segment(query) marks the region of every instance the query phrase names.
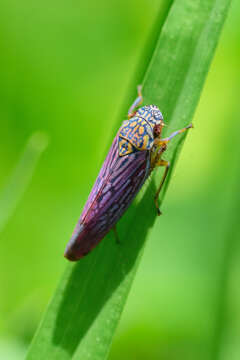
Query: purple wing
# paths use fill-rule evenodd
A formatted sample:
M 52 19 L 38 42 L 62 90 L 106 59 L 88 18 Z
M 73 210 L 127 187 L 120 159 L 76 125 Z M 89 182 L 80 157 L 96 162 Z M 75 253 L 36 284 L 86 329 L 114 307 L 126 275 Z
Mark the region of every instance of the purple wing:
M 92 189 L 87 201 L 85 205 L 79 221 L 83 222 L 87 214 L 90 210 L 97 198 L 100 194 L 110 175 L 113 169 L 115 164 L 118 157 L 118 137 L 117 135 L 113 141 L 113 142 L 105 160 L 98 176 Z
M 118 151 L 118 134 L 114 140 L 87 201 L 79 221 L 75 229 L 71 239 L 68 244 L 64 255 L 70 260 L 75 261 L 87 254 L 93 248 L 94 248 L 116 223 L 126 210 L 140 189 L 149 173 L 150 156 L 149 151 L 136 151 L 126 156 L 120 157 Z

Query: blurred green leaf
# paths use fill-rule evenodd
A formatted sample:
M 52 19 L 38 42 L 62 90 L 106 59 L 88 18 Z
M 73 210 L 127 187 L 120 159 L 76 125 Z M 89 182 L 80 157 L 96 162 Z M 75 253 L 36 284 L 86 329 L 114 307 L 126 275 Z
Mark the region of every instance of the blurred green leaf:
M 162 175 L 161 171 L 156 171 L 149 184 L 144 187 L 134 203 L 120 222 L 118 228 L 121 243 L 118 247 L 111 232 L 93 252 L 76 264 L 69 264 L 62 278 L 32 343 L 27 359 L 103 359 L 107 357 L 114 333 L 135 275 L 145 241 L 150 236 L 152 227 L 156 218 L 156 210 L 153 204 L 153 195 Z M 155 103 L 160 107 L 168 124 L 167 134 L 190 123 L 198 102 L 205 78 L 230 4 L 230 0 L 207 0 L 203 1 L 181 0 L 174 0 L 163 26 L 158 29 L 159 37 L 155 48 L 151 49 L 152 58 L 143 81 L 143 91 L 145 103 Z M 173 164 L 177 159 L 185 134 L 175 139 L 166 155 Z
M 28 186 L 32 178 L 35 169 L 39 159 L 42 153 L 46 148 L 48 144 L 48 139 L 46 133 L 36 132 L 31 135 L 27 142 L 23 153 L 13 172 L 6 182 L 6 186 L 1 190 L 0 195 L 0 232 L 2 231 L 16 208 Z

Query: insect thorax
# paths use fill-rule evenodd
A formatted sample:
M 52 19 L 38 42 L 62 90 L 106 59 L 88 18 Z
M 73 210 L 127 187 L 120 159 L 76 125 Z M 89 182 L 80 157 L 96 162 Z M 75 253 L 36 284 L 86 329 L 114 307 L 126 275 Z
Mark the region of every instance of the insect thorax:
M 137 151 L 150 150 L 154 143 L 154 126 L 158 124 L 162 121 L 162 115 L 159 109 L 154 105 L 151 105 L 142 107 L 137 111 L 135 116 L 128 120 L 124 121 L 122 126 L 119 132 L 119 155 L 122 156 L 127 155 L 133 152 Z

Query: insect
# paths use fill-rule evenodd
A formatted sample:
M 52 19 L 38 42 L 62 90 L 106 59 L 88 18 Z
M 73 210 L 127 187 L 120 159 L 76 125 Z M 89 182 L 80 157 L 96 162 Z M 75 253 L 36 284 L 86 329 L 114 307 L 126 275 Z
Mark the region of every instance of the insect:
M 150 105 L 139 107 L 143 100 L 141 92 L 141 85 L 138 88 L 138 96 L 128 111 L 128 120 L 124 121 L 112 143 L 111 147 L 94 185 L 72 236 L 66 248 L 64 256 L 71 261 L 75 261 L 81 258 L 90 252 L 104 237 L 112 228 L 114 230 L 117 222 L 126 210 L 146 180 L 154 169 L 159 166 L 166 167 L 154 199 L 158 214 L 161 214 L 158 203 L 158 197 L 168 173 L 170 162 L 162 159 L 162 154 L 167 150 L 167 145 L 172 138 L 192 127 L 191 124 L 180 130 L 174 132 L 167 138 L 161 138 L 162 130 L 164 126 L 163 117 L 158 107 L 154 105 Z

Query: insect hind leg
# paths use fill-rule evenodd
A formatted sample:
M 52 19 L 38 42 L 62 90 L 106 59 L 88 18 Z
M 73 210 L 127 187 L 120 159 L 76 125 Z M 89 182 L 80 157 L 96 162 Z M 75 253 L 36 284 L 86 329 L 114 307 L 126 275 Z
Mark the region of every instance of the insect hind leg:
M 157 211 L 158 216 L 160 216 L 162 214 L 160 210 L 158 201 L 159 195 L 161 191 L 167 176 L 169 170 L 170 164 L 170 162 L 162 159 L 158 159 L 160 160 L 154 165 L 157 166 L 164 166 L 165 168 L 165 170 L 162 178 L 156 193 L 154 197 L 154 200 Z
M 116 244 L 120 245 L 121 244 L 117 231 L 116 225 L 114 225 L 112 229 L 113 230 L 116 242 Z

